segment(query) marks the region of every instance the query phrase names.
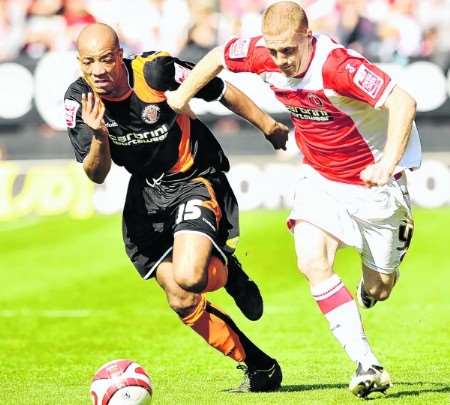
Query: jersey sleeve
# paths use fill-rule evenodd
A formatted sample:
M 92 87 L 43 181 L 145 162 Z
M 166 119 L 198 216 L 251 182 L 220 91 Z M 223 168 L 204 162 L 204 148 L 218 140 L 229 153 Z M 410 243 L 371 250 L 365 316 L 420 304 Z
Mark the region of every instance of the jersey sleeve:
M 343 48 L 339 48 L 332 51 L 324 65 L 323 70 L 324 88 L 333 90 L 341 95 L 364 102 L 375 108 L 381 108 L 395 85 L 395 83 L 389 75 L 379 68 L 365 59 L 363 56 L 351 50 Z
M 144 65 L 144 76 L 146 81 L 149 86 L 159 91 L 176 90 L 180 85 L 188 76 L 195 65 L 191 63 L 170 56 L 164 55 L 147 62 Z M 215 101 L 221 99 L 225 91 L 225 83 L 221 78 L 217 77 L 213 79 L 194 96 L 200 98 L 206 101 Z
M 239 37 L 231 39 L 228 43 L 225 44 L 223 57 L 224 67 L 233 72 L 250 72 L 255 73 L 254 55 L 256 46 L 261 37 L 257 37 L 247 38 Z
M 81 116 L 81 96 L 83 89 L 79 86 L 71 85 L 67 91 L 64 98 L 65 118 L 68 135 L 74 150 L 76 160 L 81 163 L 89 152 L 93 134 L 93 130 L 84 123 Z M 88 90 L 86 87 L 86 93 Z

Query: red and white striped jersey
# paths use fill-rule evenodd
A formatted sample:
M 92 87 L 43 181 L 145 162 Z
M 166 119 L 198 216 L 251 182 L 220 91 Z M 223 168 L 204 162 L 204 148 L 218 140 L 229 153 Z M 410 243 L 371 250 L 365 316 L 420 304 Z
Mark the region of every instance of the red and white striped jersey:
M 304 161 L 329 179 L 346 183 L 361 184 L 360 173 L 365 167 L 381 158 L 387 135 L 388 111 L 381 108 L 395 85 L 390 76 L 356 52 L 345 48 L 325 35 L 313 35 L 313 55 L 307 70 L 301 77 L 286 77 L 272 60 L 262 37 L 244 38 L 234 38 L 225 45 L 224 66 L 232 72 L 250 72 L 258 74 L 270 87 L 277 97 L 289 110 L 295 130 L 296 143 L 304 155 Z M 406 151 L 396 170 L 398 172 L 407 168 L 415 168 L 420 166 L 421 158 L 421 148 L 417 129 L 414 125 Z

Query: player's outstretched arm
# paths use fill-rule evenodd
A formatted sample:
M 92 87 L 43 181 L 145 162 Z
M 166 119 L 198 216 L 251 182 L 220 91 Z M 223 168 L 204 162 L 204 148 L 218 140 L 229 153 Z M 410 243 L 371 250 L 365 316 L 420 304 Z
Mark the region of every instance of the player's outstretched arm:
M 83 168 L 89 178 L 94 182 L 100 184 L 104 181 L 111 167 L 111 156 L 109 144 L 108 132 L 103 120 L 105 109 L 104 105 L 98 96 L 88 92 L 88 94 L 82 94 L 81 107 L 82 105 L 82 119 L 93 131 L 93 135 L 89 152 L 83 162 Z
M 196 65 L 189 75 L 183 82 L 177 90 L 170 92 L 166 92 L 167 102 L 173 110 L 179 113 L 186 112 L 188 104 L 192 97 L 219 73 L 224 68 L 222 58 L 224 50 L 224 46 L 218 46 L 206 54 Z
M 409 140 L 416 111 L 416 101 L 405 91 L 399 87 L 395 86 L 385 102 L 384 107 L 389 113 L 387 135 L 387 140 L 384 149 L 382 159 L 378 162 L 367 167 L 361 172 L 361 179 L 369 186 L 381 186 L 387 183 L 394 172 L 396 166 L 402 158 Z
M 262 132 L 275 149 L 281 149 L 286 150 L 286 143 L 288 138 L 289 128 L 283 124 L 277 121 L 258 107 L 247 95 L 234 86 L 227 82 L 227 87 L 221 102 L 229 109 L 251 123 Z

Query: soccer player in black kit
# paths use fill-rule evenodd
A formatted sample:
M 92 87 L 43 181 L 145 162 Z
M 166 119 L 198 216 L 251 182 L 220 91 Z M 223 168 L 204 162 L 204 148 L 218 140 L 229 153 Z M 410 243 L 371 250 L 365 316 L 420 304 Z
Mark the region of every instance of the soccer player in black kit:
M 263 302 L 257 286 L 244 272 L 233 254 L 239 234 L 237 202 L 224 173 L 229 170 L 229 162 L 210 130 L 200 121 L 186 113 L 177 114 L 166 104 L 164 91 L 176 89 L 189 72 L 192 65 L 172 57 L 167 52 L 147 52 L 130 59 L 124 59 L 117 35 L 110 26 L 96 23 L 84 27 L 77 40 L 78 58 L 83 76 L 70 85 L 65 95 L 66 123 L 77 161 L 81 162 L 88 177 L 96 183 L 102 183 L 110 170 L 111 160 L 131 173 L 123 215 L 123 237 L 129 258 L 144 279 L 154 277 L 165 292 L 169 305 L 178 315 L 184 324 L 190 327 L 210 345 L 243 365 L 246 376 L 237 391 L 268 391 L 278 389 L 283 378 L 278 362 L 258 348 L 236 325 L 229 316 L 206 299 L 204 293 L 224 287 L 247 318 L 257 321 L 263 313 Z M 288 129 L 263 112 L 246 96 L 234 87 L 217 77 L 196 95 L 207 101 L 218 100 L 259 128 L 275 148 L 285 148 Z

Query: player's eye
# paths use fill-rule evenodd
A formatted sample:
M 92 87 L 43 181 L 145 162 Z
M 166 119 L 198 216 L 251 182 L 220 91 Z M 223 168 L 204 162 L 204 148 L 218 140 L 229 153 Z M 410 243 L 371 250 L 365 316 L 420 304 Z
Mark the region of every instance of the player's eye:
M 93 62 L 90 60 L 83 60 L 82 63 L 83 65 L 87 66 L 91 64 Z
M 286 48 L 282 50 L 282 53 L 286 55 L 292 55 L 295 51 L 296 48 L 292 47 L 288 48 Z

